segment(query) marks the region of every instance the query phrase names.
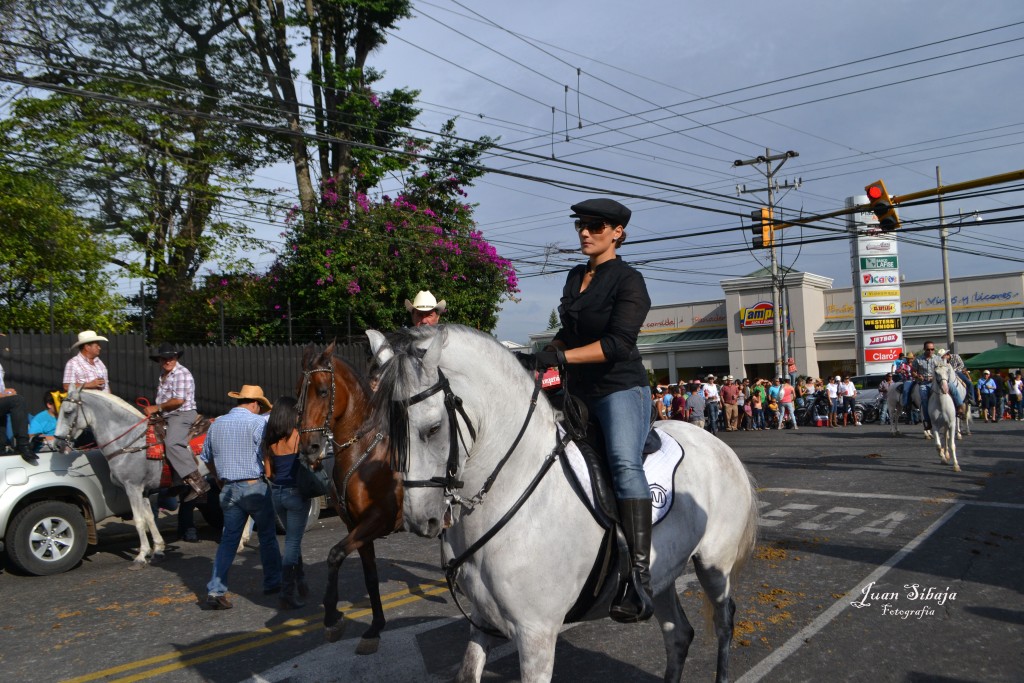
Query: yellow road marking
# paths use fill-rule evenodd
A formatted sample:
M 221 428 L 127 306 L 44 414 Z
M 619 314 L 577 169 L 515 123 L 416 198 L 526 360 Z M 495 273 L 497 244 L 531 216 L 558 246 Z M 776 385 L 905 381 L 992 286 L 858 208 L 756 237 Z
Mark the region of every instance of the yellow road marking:
M 62 683 L 85 683 L 136 669 L 166 662 L 170 663 L 160 667 L 115 680 L 110 683 L 124 683 L 141 680 L 189 666 L 215 660 L 290 637 L 299 636 L 322 627 L 322 615 L 318 614 L 306 618 L 292 619 L 275 626 L 235 635 L 181 650 L 127 663 L 63 681 Z M 388 610 L 432 596 L 442 594 L 448 590 L 444 580 L 436 580 L 381 596 L 383 610 Z M 359 602 L 341 610 L 343 618 L 355 619 L 372 613 L 368 600 Z M 197 657 L 187 658 L 191 655 L 215 648 L 220 648 L 235 643 L 242 643 L 233 647 Z

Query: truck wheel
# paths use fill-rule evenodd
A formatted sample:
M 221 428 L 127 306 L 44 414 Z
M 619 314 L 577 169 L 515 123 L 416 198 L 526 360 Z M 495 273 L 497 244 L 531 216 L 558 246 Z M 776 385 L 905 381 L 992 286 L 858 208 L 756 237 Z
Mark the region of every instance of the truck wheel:
M 8 555 L 15 566 L 30 574 L 40 576 L 62 573 L 76 566 L 86 552 L 88 542 L 86 522 L 79 508 L 71 504 L 58 501 L 39 501 L 24 508 L 12 520 L 7 536 Z

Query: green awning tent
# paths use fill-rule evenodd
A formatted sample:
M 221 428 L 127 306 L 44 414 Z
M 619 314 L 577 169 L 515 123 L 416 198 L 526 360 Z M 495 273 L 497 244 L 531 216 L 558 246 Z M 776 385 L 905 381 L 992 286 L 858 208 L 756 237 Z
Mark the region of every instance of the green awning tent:
M 979 370 L 987 368 L 989 369 L 1024 368 L 1024 347 L 1012 344 L 1006 344 L 979 354 L 965 361 L 966 368 Z

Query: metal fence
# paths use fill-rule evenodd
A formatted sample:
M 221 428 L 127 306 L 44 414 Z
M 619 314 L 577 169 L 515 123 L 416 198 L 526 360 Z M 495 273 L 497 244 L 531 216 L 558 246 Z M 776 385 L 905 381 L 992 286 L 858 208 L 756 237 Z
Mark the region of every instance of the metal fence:
M 294 395 L 301 375 L 301 362 L 304 345 L 223 346 L 185 345 L 177 347 L 184 352 L 180 362 L 192 372 L 196 383 L 196 397 L 199 413 L 211 416 L 223 414 L 235 405 L 226 392 L 236 391 L 244 384 L 259 385 L 271 401 L 282 395 Z M 25 396 L 29 413 L 35 413 L 43 409 L 44 393 L 61 387 L 65 363 L 75 354 L 70 347 L 78 339 L 76 334 L 48 334 L 32 332 L 10 332 L 0 338 L 0 363 L 3 367 L 5 384 Z M 154 398 L 161 369 L 148 357 L 156 350 L 147 348 L 141 335 L 111 335 L 103 345 L 100 357 L 108 369 L 112 392 L 133 404 L 137 397 Z M 337 345 L 337 353 L 364 374 L 369 366 L 368 344 Z

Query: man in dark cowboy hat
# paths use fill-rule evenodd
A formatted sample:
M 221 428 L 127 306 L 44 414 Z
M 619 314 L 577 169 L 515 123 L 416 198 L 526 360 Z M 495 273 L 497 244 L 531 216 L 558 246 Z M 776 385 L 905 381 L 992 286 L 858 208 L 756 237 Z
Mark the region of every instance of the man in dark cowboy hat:
M 191 372 L 177 361 L 184 353 L 165 341 L 150 358 L 161 365 L 161 370 L 155 402 L 145 408 L 146 415 L 162 414 L 167 424 L 165 447 L 166 456 L 173 469 L 192 490 L 185 498 L 185 503 L 194 500 L 206 494 L 211 489 L 208 483 L 199 473 L 189 446 L 188 437 L 189 430 L 196 418 L 195 385 Z

